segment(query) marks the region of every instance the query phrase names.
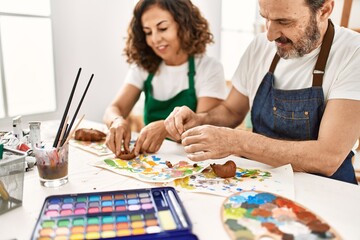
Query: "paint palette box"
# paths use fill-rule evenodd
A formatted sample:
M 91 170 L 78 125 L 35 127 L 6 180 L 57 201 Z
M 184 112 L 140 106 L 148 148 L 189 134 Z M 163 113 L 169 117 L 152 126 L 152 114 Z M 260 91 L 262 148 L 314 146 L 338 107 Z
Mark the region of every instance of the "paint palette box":
M 0 215 L 22 205 L 23 193 L 24 180 L 25 166 L 25 154 L 19 151 L 10 149 L 4 148 L 3 156 L 0 162 Z
M 174 188 L 170 187 L 162 187 L 158 188 L 134 189 L 129 190 L 61 195 L 48 196 L 45 200 L 31 238 L 36 239 L 128 239 L 173 239 L 177 240 L 184 239 L 194 240 L 198 239 L 195 235 L 191 233 L 192 226 L 189 218 Z

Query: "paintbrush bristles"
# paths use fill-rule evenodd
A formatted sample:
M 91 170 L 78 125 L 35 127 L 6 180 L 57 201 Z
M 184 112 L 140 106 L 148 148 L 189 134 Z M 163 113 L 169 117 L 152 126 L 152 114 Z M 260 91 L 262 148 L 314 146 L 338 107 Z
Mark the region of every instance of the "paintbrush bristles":
M 68 118 L 69 118 L 67 115 L 65 122 L 63 123 L 65 123 L 62 129 L 58 143 L 56 147 L 57 148 L 59 148 L 60 144 L 63 140 L 64 134 L 68 125 Z
M 68 135 L 65 141 L 62 145 L 62 146 L 66 145 L 71 138 L 71 137 L 77 129 L 79 125 L 85 116 L 85 113 L 79 120 L 76 125 L 74 129 L 72 130 L 71 131 Z

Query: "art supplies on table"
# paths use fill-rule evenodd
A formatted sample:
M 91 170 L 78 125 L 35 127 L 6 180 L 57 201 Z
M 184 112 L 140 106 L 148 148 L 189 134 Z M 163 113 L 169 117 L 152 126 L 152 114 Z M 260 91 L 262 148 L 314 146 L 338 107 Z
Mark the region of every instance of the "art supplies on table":
M 3 152 L 3 156 L 0 162 L 0 215 L 22 205 L 23 198 L 24 176 L 25 162 L 25 158 L 26 154 L 22 152 L 16 150 L 10 149 L 4 147 Z
M 162 187 L 158 188 L 150 188 L 103 192 L 98 192 L 50 196 L 45 199 L 43 206 L 33 232 L 31 239 L 113 239 L 121 237 L 121 239 L 190 239 L 188 240 L 197 239 L 195 235 L 191 233 L 192 226 L 188 216 L 174 188 L 168 187 Z
M 223 203 L 221 212 L 224 225 L 226 230 L 232 239 L 341 239 L 334 229 L 318 216 L 314 213 L 297 203 L 293 201 L 275 194 L 267 192 L 251 191 L 243 191 L 235 194 L 227 198 Z

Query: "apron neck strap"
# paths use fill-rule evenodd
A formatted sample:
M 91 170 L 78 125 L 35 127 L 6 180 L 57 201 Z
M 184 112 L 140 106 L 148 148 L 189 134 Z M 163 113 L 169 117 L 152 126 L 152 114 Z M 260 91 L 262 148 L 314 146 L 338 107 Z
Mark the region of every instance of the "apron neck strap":
M 269 72 L 274 73 L 276 67 L 278 62 L 279 62 L 280 58 L 280 57 L 276 52 L 270 67 Z
M 313 72 L 313 86 L 322 86 L 324 73 L 325 73 L 325 68 L 331 48 L 335 32 L 334 30 L 334 26 L 331 20 L 329 19 L 328 23 L 328 27 L 324 37 L 320 52 Z
M 313 82 L 312 86 L 322 86 L 324 73 L 325 73 L 325 68 L 330 51 L 332 44 L 335 32 L 334 30 L 334 26 L 331 20 L 329 18 L 328 23 L 328 27 L 326 33 L 325 33 L 322 45 L 320 51 L 315 67 L 313 71 Z M 274 73 L 276 66 L 280 59 L 279 55 L 276 52 L 270 67 L 269 72 Z
M 188 63 L 189 69 L 188 74 L 189 84 L 189 88 L 194 88 L 194 77 L 196 73 L 195 68 L 195 62 L 194 57 L 192 54 L 190 57 L 189 55 Z

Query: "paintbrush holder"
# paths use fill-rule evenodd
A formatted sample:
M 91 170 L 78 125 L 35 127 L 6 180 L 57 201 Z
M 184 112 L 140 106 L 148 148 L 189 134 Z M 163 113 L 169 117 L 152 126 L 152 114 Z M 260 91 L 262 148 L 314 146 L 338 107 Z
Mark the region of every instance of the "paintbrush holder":
M 34 155 L 35 153 L 36 162 L 40 180 L 41 185 L 45 187 L 58 187 L 67 183 L 68 181 L 68 165 L 69 147 L 68 143 L 58 148 L 50 147 L 52 148 L 35 148 Z
M 25 154 L 21 152 L 14 150 L 6 149 L 5 147 L 2 158 L 0 161 L 0 214 L 4 213 L 22 205 L 23 197 L 24 176 L 25 170 Z

